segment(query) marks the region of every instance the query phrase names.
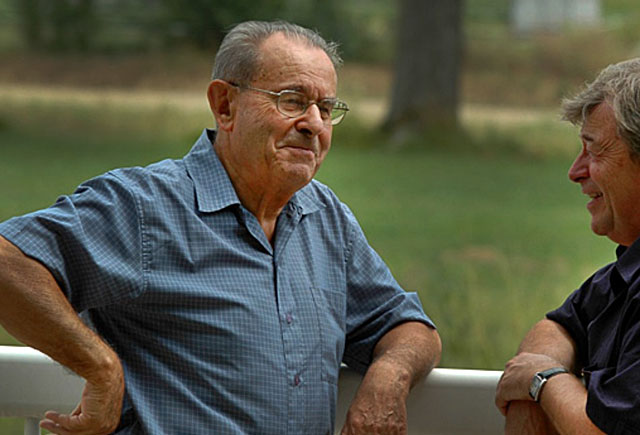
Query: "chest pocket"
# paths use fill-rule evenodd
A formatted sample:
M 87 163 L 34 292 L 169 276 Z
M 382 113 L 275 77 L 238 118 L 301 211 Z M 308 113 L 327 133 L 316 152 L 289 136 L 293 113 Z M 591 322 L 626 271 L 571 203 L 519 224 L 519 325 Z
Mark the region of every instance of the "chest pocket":
M 343 356 L 345 343 L 346 301 L 346 294 L 339 292 L 320 288 L 312 287 L 311 292 L 315 308 L 317 323 L 317 329 L 320 335 L 322 362 L 321 360 L 322 374 L 322 380 L 330 383 L 337 384 L 340 364 Z

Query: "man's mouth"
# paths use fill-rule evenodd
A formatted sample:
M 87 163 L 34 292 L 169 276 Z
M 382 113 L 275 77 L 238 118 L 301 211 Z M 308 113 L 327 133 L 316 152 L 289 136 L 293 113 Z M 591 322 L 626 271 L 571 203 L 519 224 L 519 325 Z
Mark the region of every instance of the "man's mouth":
M 307 153 L 311 153 L 314 155 L 316 154 L 314 150 L 314 149 L 308 147 L 292 145 L 286 145 L 281 148 L 287 148 L 294 151 L 294 152 Z
M 592 193 L 587 194 L 591 199 L 587 204 L 587 208 L 591 210 L 593 212 L 595 207 L 596 209 L 598 202 L 599 204 L 600 200 L 603 196 L 604 195 L 600 192 L 596 192 Z

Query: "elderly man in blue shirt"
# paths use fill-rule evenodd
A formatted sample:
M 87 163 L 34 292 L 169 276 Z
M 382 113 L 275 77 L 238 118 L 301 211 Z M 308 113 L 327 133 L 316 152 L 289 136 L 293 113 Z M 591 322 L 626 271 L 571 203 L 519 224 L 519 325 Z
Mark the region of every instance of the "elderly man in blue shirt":
M 497 390 L 496 404 L 506 417 L 506 434 L 640 434 L 640 57 L 609 66 L 578 95 L 564 102 L 564 118 L 576 124 L 581 124 L 581 149 L 569 171 L 569 178 L 580 185 L 583 193 L 589 197 L 587 208 L 591 215 L 591 228 L 594 233 L 606 236 L 619 245 L 616 251 L 617 260 L 597 271 L 557 309 L 547 314 L 525 337 L 516 356 L 508 362 Z
M 57 434 L 109 433 L 326 434 L 333 432 L 339 367 L 342 361 L 365 374 L 349 411 L 342 434 L 406 434 L 406 399 L 411 387 L 437 364 L 441 350 L 439 337 L 415 294 L 404 292 L 366 240 L 352 213 L 328 188 L 313 179 L 331 145 L 332 128 L 343 119 L 349 107 L 336 97 L 338 57 L 336 47 L 314 32 L 288 23 L 247 22 L 232 28 L 219 49 L 207 94 L 218 130 L 205 130 L 184 159 L 163 161 L 149 166 L 114 170 L 83 183 L 74 194 L 60 198 L 52 207 L 0 224 L 0 322 L 18 340 L 39 349 L 87 380 L 79 406 L 69 414 L 48 411 L 40 426 Z

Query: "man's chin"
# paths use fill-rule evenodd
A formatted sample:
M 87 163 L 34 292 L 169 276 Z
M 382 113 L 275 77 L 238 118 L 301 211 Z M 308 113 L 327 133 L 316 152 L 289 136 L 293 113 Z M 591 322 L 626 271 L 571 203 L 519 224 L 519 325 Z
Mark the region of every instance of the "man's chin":
M 604 227 L 602 223 L 594 219 L 592 219 L 591 225 L 591 229 L 594 234 L 601 236 L 608 236 L 609 232 L 607 228 Z
M 287 162 L 282 165 L 284 175 L 284 179 L 287 184 L 299 186 L 298 189 L 303 187 L 311 181 L 315 175 L 316 171 L 315 160 L 313 165 L 308 162 Z

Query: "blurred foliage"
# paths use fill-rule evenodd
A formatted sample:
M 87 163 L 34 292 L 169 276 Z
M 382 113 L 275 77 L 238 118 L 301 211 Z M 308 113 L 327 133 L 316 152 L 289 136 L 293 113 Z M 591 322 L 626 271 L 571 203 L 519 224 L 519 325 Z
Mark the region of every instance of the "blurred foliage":
M 256 2 L 252 0 L 218 0 L 214 2 L 207 0 L 192 0 L 187 3 L 181 0 L 158 0 L 155 5 L 158 15 L 159 21 L 164 25 L 157 30 L 167 29 L 161 36 L 167 41 L 176 40 L 186 40 L 203 50 L 219 44 L 224 36 L 226 28 L 231 24 L 263 16 L 267 19 L 275 19 L 282 10 L 286 0 L 272 0 L 265 2 Z
M 95 51 L 102 52 L 142 51 L 174 47 L 190 46 L 203 50 L 211 50 L 218 46 L 228 28 L 239 22 L 252 19 L 263 20 L 285 19 L 315 29 L 328 39 L 340 41 L 345 56 L 369 61 L 390 59 L 393 43 L 390 37 L 395 17 L 395 3 L 382 0 L 352 0 L 345 2 L 338 0 L 268 0 L 257 2 L 253 0 L 192 0 L 188 2 L 177 0 L 142 0 L 133 2 L 124 0 L 0 0 L 0 25 L 4 25 L 5 34 L 0 34 L 0 38 L 7 37 L 6 33 L 12 32 L 20 36 L 12 39 L 23 47 L 36 51 L 75 52 Z
M 46 0 L 0 0 L 0 54 L 3 66 L 0 70 L 0 82 L 29 84 L 42 83 L 78 87 L 94 87 L 201 90 L 206 82 L 218 39 L 228 27 L 244 19 L 287 19 L 319 30 L 326 38 L 340 41 L 346 64 L 341 73 L 341 94 L 353 101 L 355 97 L 375 98 L 384 103 L 389 94 L 397 23 L 397 1 L 375 0 L 262 0 L 248 6 L 248 0 L 221 0 L 217 2 L 165 0 L 60 0 L 69 5 L 78 5 L 83 1 L 91 7 L 92 30 L 82 43 L 57 51 L 52 48 L 29 51 L 21 10 L 28 4 L 44 4 L 38 15 L 50 17 L 53 2 Z M 640 54 L 640 8 L 636 7 L 637 0 L 602 0 L 603 20 L 601 26 L 565 28 L 563 32 L 534 34 L 527 38 L 513 36 L 508 23 L 511 0 L 467 0 L 464 12 L 464 44 L 461 80 L 462 103 L 519 106 L 556 106 L 560 98 L 574 91 L 605 65 Z M 50 23 L 41 36 L 45 42 L 63 44 L 69 37 L 53 38 Z
M 95 0 L 57 0 L 53 1 L 41 0 L 14 0 L 14 5 L 19 21 L 19 28 L 26 45 L 29 49 L 38 50 L 46 49 L 57 51 L 67 50 L 78 51 L 85 51 L 91 48 L 93 39 L 97 29 L 98 19 Z
M 493 23 L 498 22 L 507 24 L 509 17 L 510 0 L 467 0 L 465 3 L 465 18 L 467 22 L 488 23 Z
M 249 19 L 269 20 L 285 19 L 316 29 L 327 38 L 341 43 L 345 58 L 358 61 L 385 63 L 393 61 L 397 20 L 397 1 L 377 0 L 220 0 L 213 2 L 206 0 L 137 0 L 0 0 L 0 48 L 29 48 L 42 51 L 101 52 L 146 51 L 189 46 L 210 51 L 216 48 L 227 29 L 234 24 Z M 464 19 L 468 43 L 490 39 L 504 41 L 509 38 L 510 0 L 474 0 L 465 2 Z M 602 9 L 606 28 L 616 33 L 624 45 L 637 47 L 640 36 L 640 26 L 636 25 L 640 11 L 636 6 L 637 0 L 602 0 Z

